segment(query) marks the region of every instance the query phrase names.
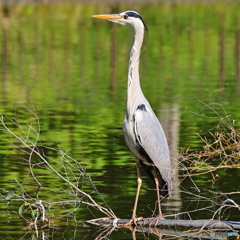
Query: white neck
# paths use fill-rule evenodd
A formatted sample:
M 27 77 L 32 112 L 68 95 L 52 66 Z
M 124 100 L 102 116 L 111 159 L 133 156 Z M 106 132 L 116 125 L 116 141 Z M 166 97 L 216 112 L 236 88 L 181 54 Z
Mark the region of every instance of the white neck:
M 127 102 L 131 101 L 132 102 L 136 101 L 138 99 L 135 99 L 143 96 L 144 97 L 140 86 L 139 67 L 141 48 L 144 36 L 144 28 L 143 24 L 139 22 L 139 23 L 134 26 L 135 34 L 135 38 L 134 43 L 132 49 L 130 53 L 129 68 L 128 73 L 128 77 Z

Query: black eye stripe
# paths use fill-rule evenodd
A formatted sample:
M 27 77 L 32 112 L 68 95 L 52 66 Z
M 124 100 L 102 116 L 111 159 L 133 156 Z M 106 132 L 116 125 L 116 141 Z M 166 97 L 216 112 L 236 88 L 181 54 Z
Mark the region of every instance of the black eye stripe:
M 125 13 L 127 15 L 133 17 L 142 19 L 141 18 L 141 16 L 135 12 L 129 11 Z
M 126 18 L 127 20 L 128 16 L 126 13 L 123 17 L 124 17 L 125 20 Z

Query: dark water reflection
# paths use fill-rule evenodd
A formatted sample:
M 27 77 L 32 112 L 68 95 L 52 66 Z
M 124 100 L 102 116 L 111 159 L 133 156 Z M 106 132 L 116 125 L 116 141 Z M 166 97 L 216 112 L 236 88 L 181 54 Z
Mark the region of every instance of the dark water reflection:
M 136 189 L 136 168 L 135 163 L 126 146 L 122 135 L 121 126 L 125 107 L 126 77 L 129 49 L 132 42 L 132 32 L 122 27 L 102 22 L 95 22 L 89 18 L 92 14 L 110 12 L 109 7 L 72 5 L 32 5 L 9 7 L 9 13 L 3 16 L 1 39 L 3 43 L 1 80 L 1 112 L 11 119 L 15 118 L 23 126 L 25 131 L 31 126 L 38 130 L 38 121 L 29 110 L 36 111 L 40 124 L 40 143 L 48 147 L 40 148 L 53 164 L 59 157 L 59 152 L 50 148 L 60 149 L 83 165 L 88 175 L 104 199 L 119 218 L 130 218 Z M 188 219 L 207 219 L 212 217 L 214 212 L 228 196 L 215 194 L 215 192 L 237 192 L 239 188 L 239 175 L 237 169 L 226 169 L 191 177 L 178 177 L 187 171 L 179 172 L 177 168 L 183 166 L 178 162 L 180 148 L 188 146 L 191 152 L 202 149 L 203 142 L 197 134 L 210 137 L 205 132 L 210 129 L 214 129 L 219 122 L 217 114 L 222 117 L 229 113 L 231 122 L 239 117 L 239 91 L 238 50 L 233 39 L 238 31 L 234 22 L 237 17 L 239 6 L 217 5 L 220 9 L 224 9 L 228 20 L 225 25 L 219 24 L 220 10 L 210 10 L 208 5 L 166 5 L 161 6 L 148 5 L 151 14 L 146 14 L 149 30 L 149 43 L 142 55 L 141 64 L 142 87 L 164 128 L 170 148 L 173 167 L 177 165 L 174 175 L 174 194 L 171 200 L 162 200 L 163 212 L 173 218 Z M 33 197 L 36 195 L 36 183 L 27 175 L 29 171 L 28 166 L 22 164 L 29 154 L 15 150 L 10 143 L 20 146 L 18 141 L 4 132 L 0 130 L 0 166 L 2 170 L 0 175 L 1 193 L 5 194 L 4 189 L 20 192 L 15 179 L 24 184 L 28 193 Z M 73 228 L 74 223 L 71 219 L 67 228 L 63 209 L 53 208 L 53 213 L 64 217 L 55 221 L 60 228 L 44 232 L 48 238 L 57 239 L 96 239 L 100 231 L 94 227 L 85 227 L 83 221 L 102 216 L 98 211 L 83 206 L 77 212 L 77 219 L 81 223 L 77 229 Z M 36 232 L 23 229 L 27 223 L 18 216 L 18 210 L 21 204 L 16 202 L 0 202 L 0 232 L 4 239 L 36 238 Z M 36 169 L 36 174 L 43 185 L 40 197 L 49 201 L 56 201 L 60 195 L 51 191 L 66 187 L 63 181 L 45 169 Z M 143 183 L 138 210 L 138 216 L 150 217 L 154 214 L 156 206 L 156 196 L 152 182 L 143 172 Z M 111 233 L 109 239 L 133 239 L 129 229 L 120 229 Z M 221 215 L 221 219 L 239 220 L 239 212 L 230 208 Z M 87 181 L 83 181 L 84 190 L 91 193 L 100 203 L 101 200 Z M 137 239 L 157 239 L 156 235 L 148 233 L 136 233 Z M 224 108 L 215 104 L 212 110 L 202 103 L 220 103 Z M 6 119 L 9 128 L 16 131 L 16 124 Z M 118 12 L 132 8 L 132 6 L 124 6 L 114 9 Z M 232 194 L 230 198 L 239 204 L 239 194 Z M 175 215 L 186 211 L 193 211 L 191 214 Z M 214 206 L 210 209 L 196 211 L 209 206 Z M 161 21 L 157 18 L 160 10 L 162 15 Z M 43 232 L 39 233 L 38 239 L 43 239 Z M 144 5 L 136 11 L 144 12 Z M 30 136 L 33 140 L 36 135 L 33 131 Z M 38 161 L 38 156 L 33 156 L 34 161 Z M 59 162 L 53 166 L 59 167 Z M 240 125 L 237 121 L 236 128 Z M 194 11 L 196 16 L 192 17 Z

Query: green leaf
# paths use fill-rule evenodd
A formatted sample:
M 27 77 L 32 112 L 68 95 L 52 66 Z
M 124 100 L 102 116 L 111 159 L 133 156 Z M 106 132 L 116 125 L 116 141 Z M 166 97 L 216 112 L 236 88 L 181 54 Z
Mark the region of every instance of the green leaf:
M 25 203 L 21 205 L 19 209 L 19 211 L 18 211 L 20 216 L 24 216 L 23 215 L 25 208 Z
M 15 193 L 13 191 L 9 191 L 6 196 L 6 199 L 9 200 L 15 196 Z

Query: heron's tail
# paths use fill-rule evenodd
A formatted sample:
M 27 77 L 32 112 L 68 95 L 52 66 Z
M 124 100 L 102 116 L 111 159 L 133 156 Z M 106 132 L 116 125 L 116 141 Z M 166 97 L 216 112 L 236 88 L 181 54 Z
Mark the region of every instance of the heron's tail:
M 139 162 L 140 164 L 146 172 L 150 178 L 154 181 L 154 185 L 155 183 L 153 172 L 156 171 L 157 176 L 159 184 L 159 191 L 160 195 L 166 198 L 171 196 L 171 193 L 168 187 L 168 186 L 167 182 L 163 179 L 159 171 L 156 167 L 149 165 L 144 164 L 144 162 L 140 160 Z

